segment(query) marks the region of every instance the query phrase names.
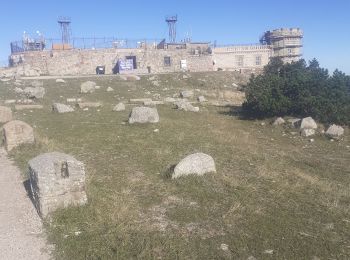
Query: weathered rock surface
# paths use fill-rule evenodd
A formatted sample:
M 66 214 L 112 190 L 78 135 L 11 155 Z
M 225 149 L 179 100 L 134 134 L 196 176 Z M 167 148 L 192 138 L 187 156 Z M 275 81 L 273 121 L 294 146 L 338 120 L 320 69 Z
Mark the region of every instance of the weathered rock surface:
M 311 117 L 305 117 L 307 118 L 303 118 L 300 123 L 300 129 L 317 129 L 317 125 L 313 118 Z
M 92 81 L 87 81 L 83 83 L 82 83 L 80 87 L 80 93 L 93 93 L 95 90 L 96 83 Z
M 199 175 L 203 175 L 206 173 L 212 172 L 216 172 L 215 162 L 214 161 L 212 157 L 206 154 L 202 153 L 196 153 L 188 156 L 181 160 L 176 166 L 173 173 L 172 178 L 176 178 L 192 174 Z
M 44 97 L 45 93 L 45 88 L 41 87 L 27 87 L 23 90 L 23 94 L 29 98 L 33 98 L 40 99 Z
M 52 107 L 52 109 L 54 112 L 61 113 L 66 113 L 73 112 L 74 110 L 71 106 L 64 104 L 58 103 L 54 103 Z
M 285 120 L 281 117 L 279 117 L 273 122 L 273 126 L 274 124 L 276 126 L 285 124 Z
M 78 105 L 77 106 L 82 109 L 87 108 L 97 108 L 102 106 L 102 104 L 98 102 L 80 102 L 76 104 Z
M 40 216 L 45 217 L 50 213 L 59 208 L 63 208 L 73 205 L 82 205 L 87 202 L 87 198 L 85 190 L 85 173 L 84 164 L 73 157 L 69 155 L 57 152 L 52 152 L 39 155 L 29 161 L 29 173 L 31 190 L 35 206 Z
M 194 96 L 194 92 L 191 90 L 185 90 L 180 92 L 180 96 L 183 98 L 192 98 Z
M 200 96 L 197 98 L 198 102 L 202 103 L 203 102 L 207 102 L 207 100 L 204 96 Z
M 15 109 L 18 111 L 23 110 L 41 109 L 43 109 L 43 106 L 41 105 L 36 105 L 32 104 L 34 105 L 15 105 Z
M 344 136 L 344 128 L 343 128 L 340 126 L 333 124 L 327 129 L 328 130 L 324 133 L 328 136 L 332 138 L 338 138 L 342 136 L 343 134 Z
M 125 109 L 125 104 L 121 102 L 122 103 L 118 103 L 113 109 L 113 111 L 119 112 L 120 111 L 124 111 Z
M 129 117 L 129 122 L 130 124 L 137 123 L 155 123 L 159 122 L 159 117 L 158 112 L 156 108 L 146 107 L 134 107 Z
M 183 100 L 179 100 L 175 102 L 174 103 L 175 107 L 180 110 L 193 112 L 197 112 L 199 111 L 199 107 L 195 107 L 190 103 L 187 101 Z
M 3 136 L 4 144 L 8 152 L 9 151 L 10 151 L 14 148 L 22 144 L 29 143 L 34 143 L 34 136 L 33 129 L 31 126 L 24 122 L 18 120 L 14 120 L 7 123 L 3 126 Z
M 106 90 L 107 92 L 111 92 L 115 90 L 114 89 L 110 87 L 109 86 Z
M 0 106 L 0 123 L 5 123 L 12 120 L 12 112 L 11 108 L 4 106 Z
M 301 132 L 301 136 L 307 137 L 315 135 L 315 129 L 307 128 L 302 128 L 300 134 Z

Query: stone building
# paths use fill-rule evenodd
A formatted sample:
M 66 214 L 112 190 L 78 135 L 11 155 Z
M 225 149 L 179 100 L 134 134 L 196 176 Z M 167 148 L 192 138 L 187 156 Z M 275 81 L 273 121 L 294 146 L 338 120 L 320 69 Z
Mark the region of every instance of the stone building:
M 38 74 L 45 75 L 69 75 L 92 74 L 96 73 L 97 66 L 103 66 L 105 74 L 122 73 L 163 73 L 183 71 L 190 71 L 194 72 L 203 71 L 228 70 L 234 70 L 254 72 L 262 69 L 269 61 L 271 57 L 280 57 L 286 62 L 297 61 L 302 55 L 302 42 L 303 32 L 297 28 L 279 29 L 265 32 L 259 44 L 247 45 L 213 46 L 209 42 L 171 43 L 166 43 L 164 40 L 158 43 L 148 44 L 144 43 L 132 48 L 122 47 L 116 47 L 97 49 L 85 49 L 71 48 L 67 50 L 49 49 L 45 49 L 38 51 L 17 51 L 11 54 L 10 59 L 10 63 L 15 74 L 26 75 Z

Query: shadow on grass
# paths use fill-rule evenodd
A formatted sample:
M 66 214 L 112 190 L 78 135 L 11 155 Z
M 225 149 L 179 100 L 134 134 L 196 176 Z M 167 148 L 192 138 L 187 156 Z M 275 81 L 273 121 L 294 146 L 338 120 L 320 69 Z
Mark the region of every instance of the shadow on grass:
M 164 172 L 162 176 L 165 178 L 163 179 L 171 179 L 172 177 L 172 175 L 176 166 L 176 164 L 172 164 L 174 165 L 170 165 Z
M 242 108 L 242 106 L 236 106 L 232 105 L 223 107 L 230 110 L 222 111 L 218 111 L 219 114 L 235 117 L 239 119 L 239 120 L 243 120 L 250 121 L 259 120 L 267 118 L 262 116 L 249 114 L 244 112 Z

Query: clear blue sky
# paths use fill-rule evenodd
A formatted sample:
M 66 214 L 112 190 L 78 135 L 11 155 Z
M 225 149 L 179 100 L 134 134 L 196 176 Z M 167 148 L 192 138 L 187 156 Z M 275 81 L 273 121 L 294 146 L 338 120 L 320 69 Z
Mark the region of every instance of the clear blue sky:
M 167 36 L 167 27 L 164 21 L 165 14 L 178 14 L 178 39 L 184 38 L 185 32 L 192 32 L 193 41 L 212 41 L 217 40 L 218 44 L 241 43 L 256 43 L 263 32 L 267 30 L 284 27 L 301 27 L 304 31 L 304 58 L 308 60 L 316 57 L 322 66 L 327 68 L 332 72 L 336 67 L 350 75 L 350 0 L 298 0 L 288 1 L 266 0 L 262 1 L 254 0 L 239 1 L 231 0 L 202 1 L 190 0 L 175 0 L 171 1 L 141 0 L 116 1 L 108 0 L 61 0 L 57 1 L 41 0 L 32 1 L 22 0 L 2 0 L 0 6 L 0 63 L 4 63 L 10 53 L 9 42 L 15 40 L 20 40 L 24 30 L 34 36 L 36 30 L 42 31 L 47 38 L 59 38 L 59 28 L 56 21 L 59 15 L 71 16 L 72 22 L 72 32 L 75 37 L 89 36 L 104 37 L 113 36 L 121 38 L 163 38 Z

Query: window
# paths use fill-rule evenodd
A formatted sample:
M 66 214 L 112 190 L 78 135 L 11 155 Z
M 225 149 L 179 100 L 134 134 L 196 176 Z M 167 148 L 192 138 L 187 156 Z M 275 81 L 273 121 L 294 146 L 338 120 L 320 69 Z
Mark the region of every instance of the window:
M 236 66 L 239 67 L 243 67 L 244 65 L 244 55 L 237 55 L 236 58 Z
M 164 59 L 164 66 L 167 67 L 171 66 L 171 57 L 167 56 L 165 56 Z
M 261 64 L 261 57 L 259 54 L 257 57 L 256 55 L 255 64 L 255 65 L 260 66 Z

